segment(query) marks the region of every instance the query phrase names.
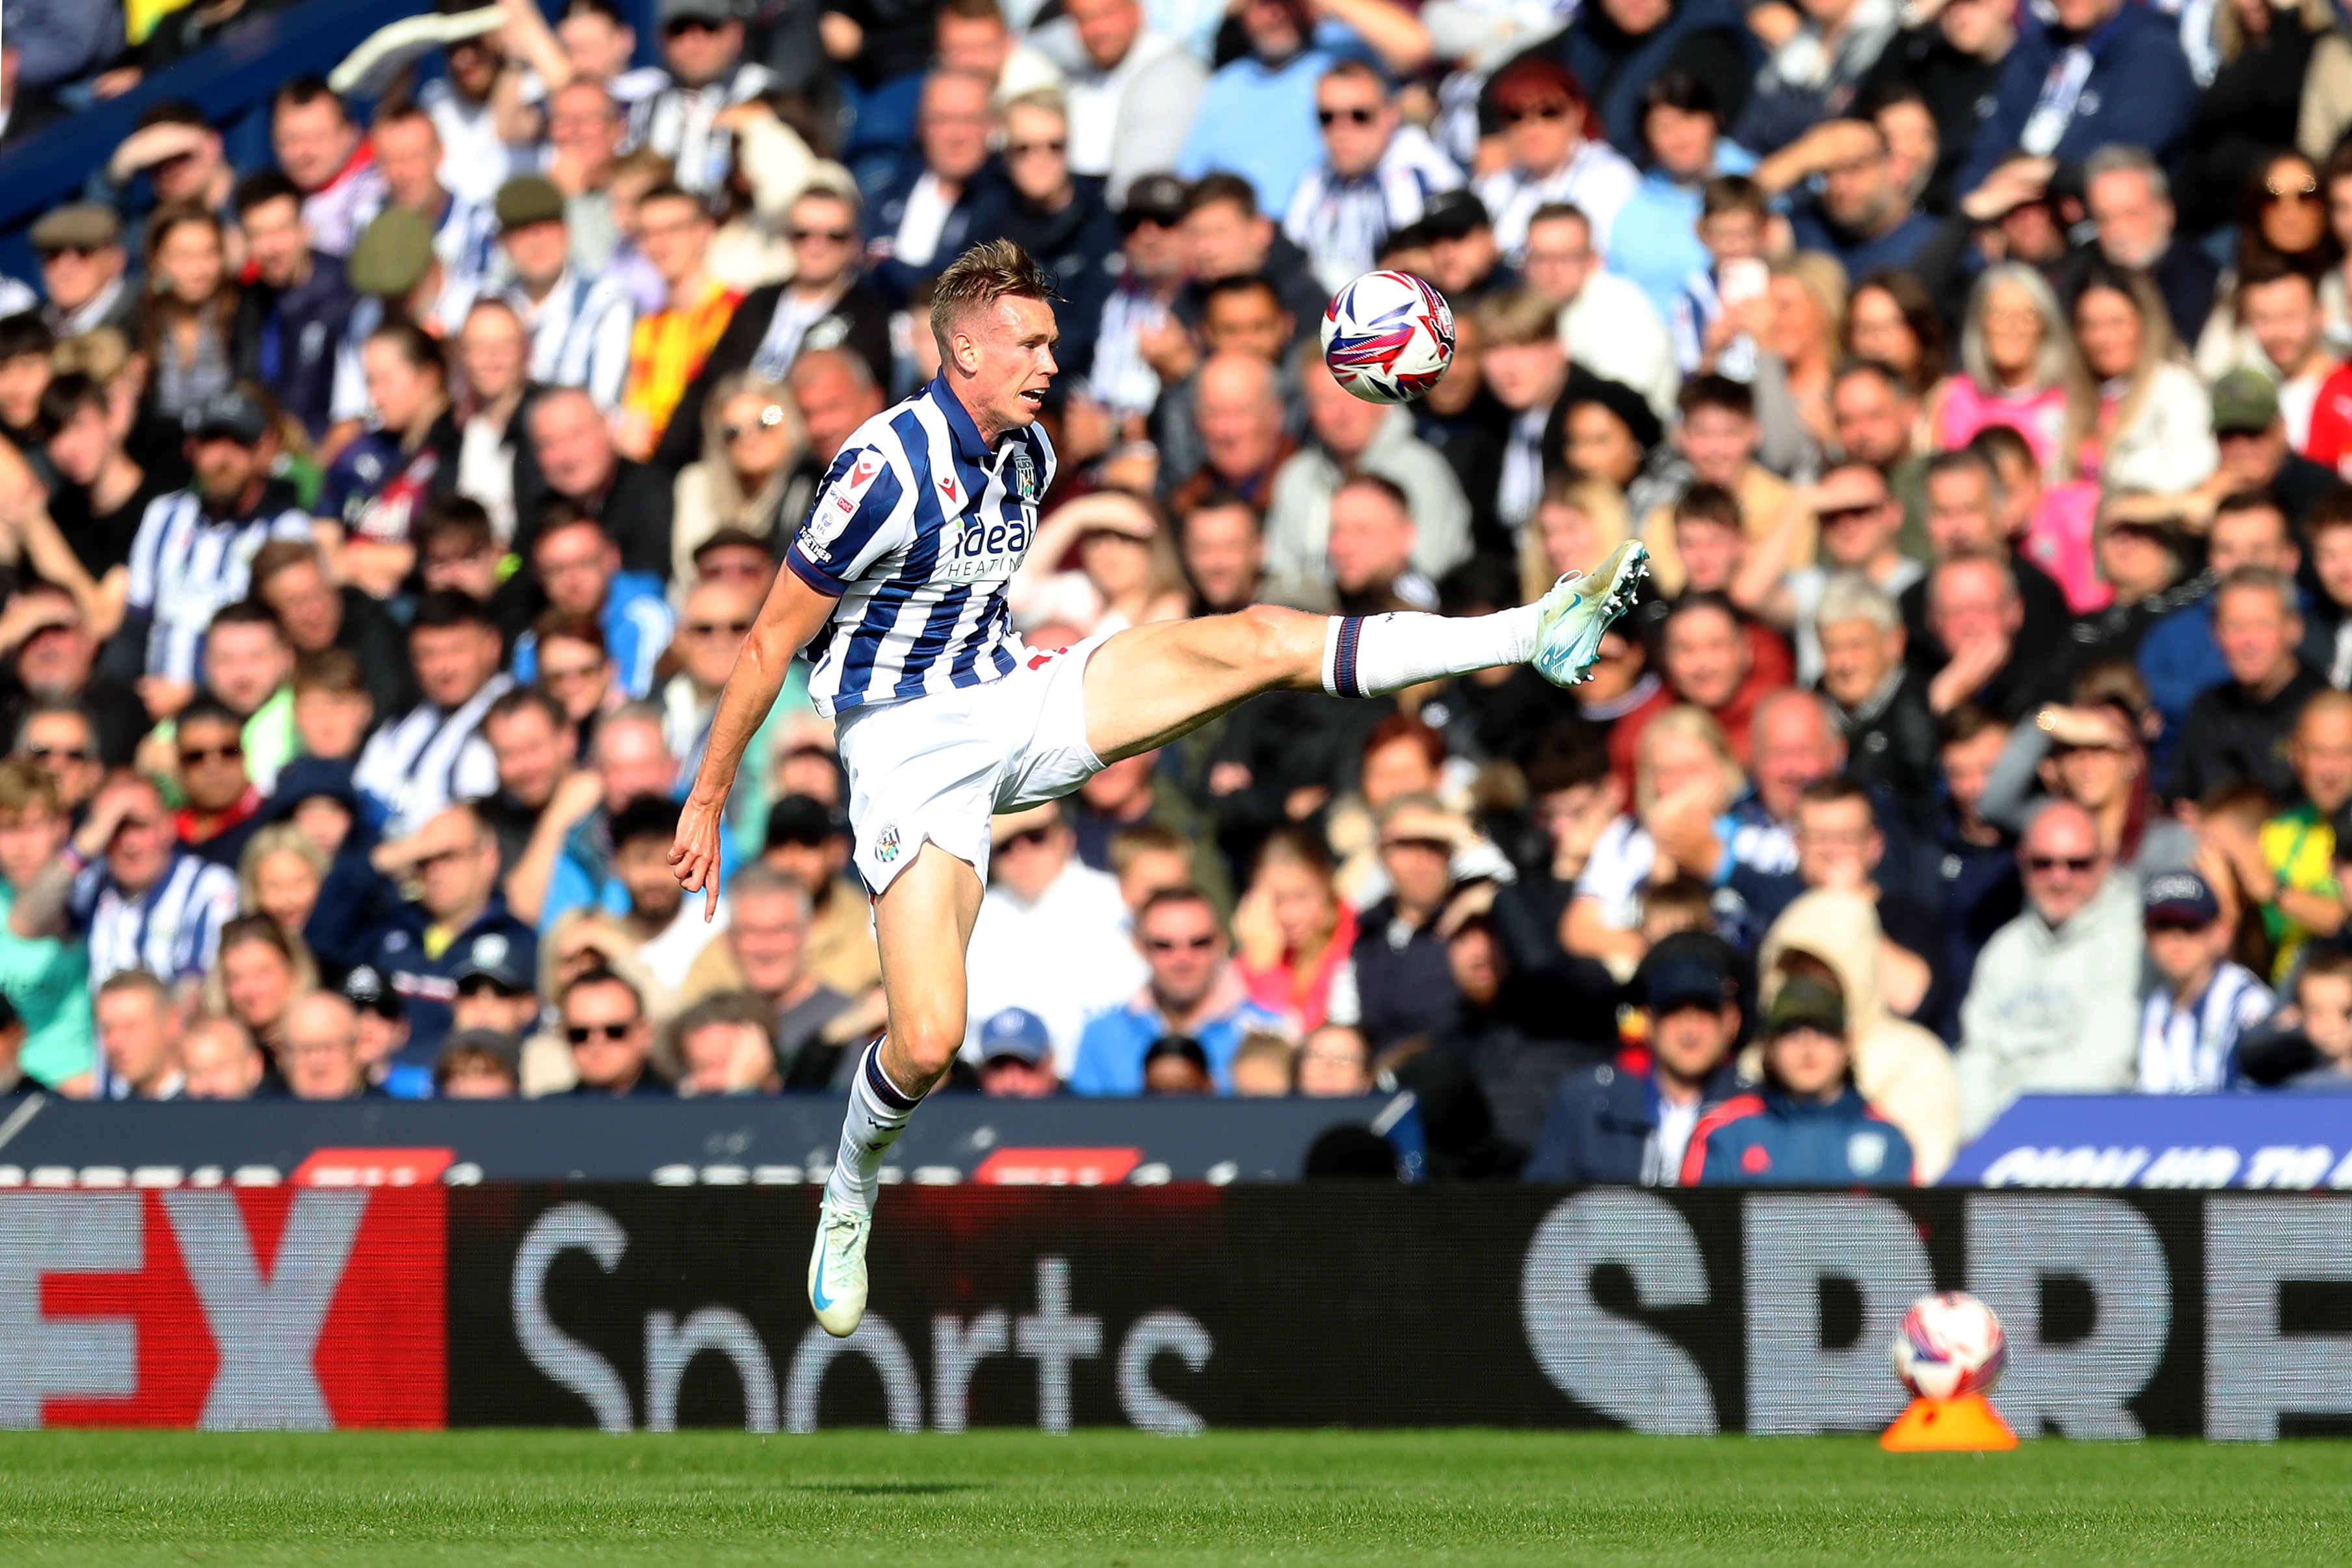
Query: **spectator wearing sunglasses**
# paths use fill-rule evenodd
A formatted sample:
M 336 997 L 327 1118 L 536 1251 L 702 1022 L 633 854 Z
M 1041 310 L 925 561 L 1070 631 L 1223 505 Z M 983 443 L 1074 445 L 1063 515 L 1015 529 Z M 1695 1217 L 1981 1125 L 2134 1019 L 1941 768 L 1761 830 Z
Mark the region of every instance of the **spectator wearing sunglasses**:
M 2145 945 L 2139 894 L 2132 878 L 2117 873 L 2090 813 L 2073 800 L 2058 800 L 2042 806 L 2025 829 L 2018 852 L 2027 908 L 1994 934 L 1979 955 L 1961 1011 L 1961 1039 L 1956 1061 L 1960 1085 L 1960 1136 L 1965 1140 L 1979 1133 L 2022 1092 L 2110 1092 L 2132 1089 L 2137 1082 L 2139 988 Z
M 1592 245 L 1605 255 L 1616 215 L 1638 189 L 1639 176 L 1630 162 L 1601 139 L 1590 105 L 1576 78 L 1556 60 L 1530 55 L 1506 68 L 1496 78 L 1492 94 L 1510 162 L 1479 179 L 1474 189 L 1493 218 L 1495 237 L 1507 261 L 1517 267 L 1526 248 L 1529 221 L 1538 208 L 1553 204 L 1574 205 L 1589 218 Z
M 28 761 L 49 777 L 58 792 L 60 809 L 76 818 L 90 804 L 105 776 L 106 766 L 100 750 L 96 727 L 89 712 L 79 706 L 38 704 L 26 707 L 16 727 L 14 755 Z
M 787 527 L 808 514 L 824 470 L 815 460 L 789 388 L 746 371 L 722 376 L 703 408 L 698 456 L 680 471 L 674 486 L 674 518 L 671 540 L 671 581 L 685 587 L 715 573 L 753 584 L 762 592 L 772 582 Z M 715 550 L 715 564 L 707 573 L 699 559 Z
M 707 747 L 721 692 L 750 632 L 760 608 L 760 597 L 747 588 L 723 581 L 698 584 L 687 597 L 682 622 L 673 650 L 680 668 L 661 688 L 665 739 L 685 776 L 693 775 Z
M 120 218 L 110 206 L 85 203 L 55 208 L 33 225 L 29 237 L 38 259 L 44 296 L 43 320 L 61 339 L 80 335 L 101 326 L 130 332 L 136 319 L 139 296 L 127 281 L 128 261 Z
M 1249 999 L 1245 987 L 1230 962 L 1230 945 L 1215 908 L 1204 894 L 1189 886 L 1159 891 L 1147 899 L 1135 916 L 1134 942 L 1149 970 L 1149 979 L 1125 1004 L 1093 1019 L 1083 1030 L 1070 1087 L 1080 1095 L 1139 1094 L 1145 1091 L 1144 1059 L 1156 1043 L 1173 1035 L 1199 1042 L 1218 1092 L 1232 1093 L 1231 1067 L 1244 1038 L 1255 1030 L 1281 1030 L 1280 1018 Z
M 651 689 L 655 667 L 676 628 L 657 579 L 650 573 L 622 570 L 620 550 L 593 517 L 573 504 L 560 499 L 550 503 L 530 546 L 530 559 L 550 608 L 569 615 L 593 619 L 599 625 L 620 686 L 630 698 L 644 697 Z M 515 642 L 511 669 L 518 684 L 530 685 L 538 680 L 539 651 L 536 631 L 525 631 Z
M 257 816 L 265 798 L 247 774 L 242 720 L 220 700 L 205 694 L 195 698 L 180 716 L 173 739 L 182 805 L 173 820 L 179 843 L 203 860 L 232 869 L 237 864 L 245 844 L 259 825 Z
M 971 942 L 970 1036 L 976 1039 L 982 1022 L 1008 1007 L 1023 1007 L 1044 1020 L 1053 1041 L 1055 1071 L 1066 1080 L 1075 1070 L 1087 1019 L 1128 1001 L 1148 977 L 1147 967 L 1129 934 L 1129 920 L 1114 875 L 1087 866 L 1076 853 L 1076 835 L 1056 801 L 993 818 L 989 849 L 978 858 L 990 881 Z M 977 845 L 956 845 L 955 853 L 979 852 Z
M 1329 67 L 1316 87 L 1316 112 L 1324 154 L 1301 181 L 1284 216 L 1284 233 L 1307 254 L 1319 283 L 1333 291 L 1371 267 L 1390 234 L 1421 221 L 1432 193 L 1462 186 L 1464 175 L 1419 127 L 1403 123 L 1387 80 L 1360 59 L 1343 59 Z
M 578 1079 L 570 1093 L 579 1097 L 669 1097 L 675 1092 L 671 1085 L 653 1072 L 647 1063 L 654 1039 L 637 988 L 610 969 L 597 967 L 576 977 L 565 990 L 562 1003 L 562 1028 Z
M 1094 340 L 1114 280 L 1108 259 L 1122 250 L 1122 228 L 1097 192 L 1076 183 L 1069 162 L 1069 115 L 1060 92 L 1048 89 L 1025 93 L 1004 106 L 1000 118 L 1006 181 L 988 190 L 975 205 L 971 239 L 1009 238 L 1021 246 L 1055 278 L 1063 299 L 1055 309 L 1062 335 L 1055 352 L 1064 374 L 1080 378 L 1091 370 Z
M 725 383 L 745 375 L 765 382 L 781 383 L 803 350 L 841 350 L 856 356 L 878 387 L 893 383 L 889 305 L 862 281 L 859 267 L 862 203 L 854 187 L 814 184 L 794 199 L 787 212 L 786 234 L 793 255 L 794 275 L 789 282 L 766 285 L 747 294 L 681 396 L 655 455 L 656 464 L 677 469 L 709 455 L 706 411 Z
M 663 0 L 657 10 L 662 60 L 672 83 L 632 105 L 630 139 L 672 161 L 677 184 L 698 195 L 724 189 L 734 164 L 733 133 L 717 123 L 723 110 L 766 92 L 777 84 L 772 72 L 743 58 L 743 26 L 728 0 Z

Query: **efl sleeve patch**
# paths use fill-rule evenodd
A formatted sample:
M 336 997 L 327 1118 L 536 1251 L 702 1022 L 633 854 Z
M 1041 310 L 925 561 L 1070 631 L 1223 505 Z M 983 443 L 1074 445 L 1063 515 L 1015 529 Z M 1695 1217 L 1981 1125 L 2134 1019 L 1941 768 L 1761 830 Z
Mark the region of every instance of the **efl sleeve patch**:
M 877 559 L 904 541 L 898 537 L 910 528 L 901 503 L 903 490 L 887 457 L 876 448 L 865 447 L 841 453 L 790 552 L 802 574 L 821 588 L 830 586 L 836 594 Z

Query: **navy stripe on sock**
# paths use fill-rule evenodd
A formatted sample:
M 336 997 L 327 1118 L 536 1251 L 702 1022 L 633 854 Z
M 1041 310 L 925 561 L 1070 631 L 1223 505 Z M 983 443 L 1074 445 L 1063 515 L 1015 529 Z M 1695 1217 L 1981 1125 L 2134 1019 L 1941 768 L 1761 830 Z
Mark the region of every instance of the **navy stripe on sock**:
M 896 1111 L 909 1112 L 919 1103 L 916 1098 L 908 1096 L 892 1083 L 879 1065 L 877 1042 L 866 1055 L 864 1069 L 867 1086 L 885 1105 Z
M 1333 683 L 1336 694 L 1343 697 L 1361 698 L 1369 695 L 1359 684 L 1358 658 L 1362 622 L 1361 617 L 1342 617 L 1339 622 L 1335 648 Z

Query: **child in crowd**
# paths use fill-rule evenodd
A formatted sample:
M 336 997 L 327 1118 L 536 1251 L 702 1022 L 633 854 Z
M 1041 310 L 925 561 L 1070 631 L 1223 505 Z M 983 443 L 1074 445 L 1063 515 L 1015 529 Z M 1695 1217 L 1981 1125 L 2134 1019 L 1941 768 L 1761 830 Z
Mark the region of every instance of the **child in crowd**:
M 2289 1080 L 2291 1088 L 2352 1090 L 2352 952 L 2331 948 L 2312 953 L 2294 986 L 2294 1006 L 2299 1020 L 2299 1031 L 2318 1061 Z
M 2352 951 L 2326 944 L 2309 947 L 2289 989 L 2293 999 L 2259 1030 L 2249 1031 L 2241 1043 L 2241 1069 L 2246 1082 L 2263 1087 L 2352 1092 Z
M 2317 635 L 2306 634 L 2304 649 L 2305 660 L 2337 691 L 2352 687 L 2352 488 L 2326 492 L 2313 503 L 2302 524 L 2312 571 L 2322 591 L 2322 601 L 2306 608 L 2305 620 Z
M 1768 212 L 1766 194 L 1755 181 L 1744 175 L 1720 175 L 1706 182 L 1696 233 L 1710 256 L 1710 266 L 1691 275 L 1676 302 L 1671 325 L 1680 365 L 1686 375 L 1705 368 L 1742 382 L 1755 379 L 1759 350 L 1753 338 L 1738 328 L 1735 308 L 1763 294 L 1767 279 L 1763 257 Z
M 1968 445 L 1991 461 L 2001 486 L 2002 525 L 2005 534 L 2027 557 L 2059 584 L 2074 614 L 2089 615 L 2105 608 L 2114 599 L 2114 588 L 2098 570 L 2095 547 L 2095 525 L 2100 497 L 2098 485 L 2078 480 L 2046 486 L 2028 439 L 2013 426 L 1997 423 L 1977 432 Z
M 2239 1038 L 2270 1013 L 2273 997 L 2253 973 L 2226 957 L 2234 936 L 2234 921 L 2225 917 L 2219 899 L 2198 873 L 2183 871 L 2164 873 L 2150 879 L 2143 897 L 2143 918 L 2149 958 L 2160 978 L 2144 1003 L 2139 1055 L 2139 1089 L 2144 1092 L 2208 1092 L 2232 1086 L 2239 1079 Z
M 1234 1094 L 1239 1097 L 1284 1097 L 1292 1093 L 1297 1053 L 1292 1044 L 1279 1034 L 1265 1030 L 1254 1030 L 1244 1035 L 1229 1068 Z
M 1641 934 L 1646 945 L 1652 947 L 1669 935 L 1691 931 L 1713 933 L 1714 925 L 1710 892 L 1703 883 L 1689 877 L 1680 877 L 1649 887 L 1642 895 Z
M 1672 520 L 1674 545 L 1687 591 L 1727 594 L 1746 559 L 1748 540 L 1738 499 L 1719 486 L 1700 482 L 1690 486 L 1674 507 Z
M 374 716 L 374 706 L 355 655 L 344 649 L 331 649 L 298 655 L 293 680 L 293 720 L 303 755 L 345 761 L 355 760 Z

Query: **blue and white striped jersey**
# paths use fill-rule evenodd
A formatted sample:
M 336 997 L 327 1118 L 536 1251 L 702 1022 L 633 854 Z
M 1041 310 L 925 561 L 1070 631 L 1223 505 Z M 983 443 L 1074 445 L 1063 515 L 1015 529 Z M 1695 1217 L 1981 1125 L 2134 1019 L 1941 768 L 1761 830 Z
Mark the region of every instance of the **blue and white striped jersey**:
M 251 558 L 272 538 L 310 539 L 313 521 L 295 502 L 290 489 L 274 481 L 265 488 L 261 504 L 250 515 L 225 518 L 214 517 L 194 491 L 182 490 L 158 497 L 149 504 L 135 536 L 129 563 L 127 609 L 150 619 L 145 673 L 184 682 L 198 681 L 202 643 L 215 613 L 248 594 Z
M 1283 222 L 1283 232 L 1307 254 L 1318 281 L 1332 294 L 1375 265 L 1379 248 L 1390 234 L 1420 221 L 1431 195 L 1463 186 L 1464 175 L 1418 126 L 1401 126 L 1371 171 L 1354 179 L 1333 172 L 1327 156 L 1300 180 Z
M 812 650 L 811 698 L 822 715 L 989 683 L 1014 671 L 1020 658 L 1019 640 L 1011 626 L 1005 590 L 1035 532 L 1038 502 L 1053 482 L 1055 461 L 1050 442 L 1037 425 L 1006 434 L 992 453 L 943 378 L 863 424 L 842 447 L 808 517 L 786 553 L 787 565 L 810 587 L 839 601 L 822 650 Z
M 213 966 L 222 926 L 237 914 L 239 889 L 235 872 L 177 850 L 161 877 L 141 894 L 127 894 L 103 861 L 84 868 L 77 876 L 68 897 L 68 917 L 86 935 L 92 994 L 112 974 L 134 968 L 146 970 L 169 984 L 184 977 L 201 976 Z
M 534 303 L 519 283 L 509 287 L 503 297 L 515 309 L 531 339 L 530 374 L 532 381 L 547 385 L 586 388 L 599 409 L 608 413 L 617 407 L 626 381 L 636 308 L 625 285 L 615 273 L 583 274 L 568 266 L 542 301 Z

